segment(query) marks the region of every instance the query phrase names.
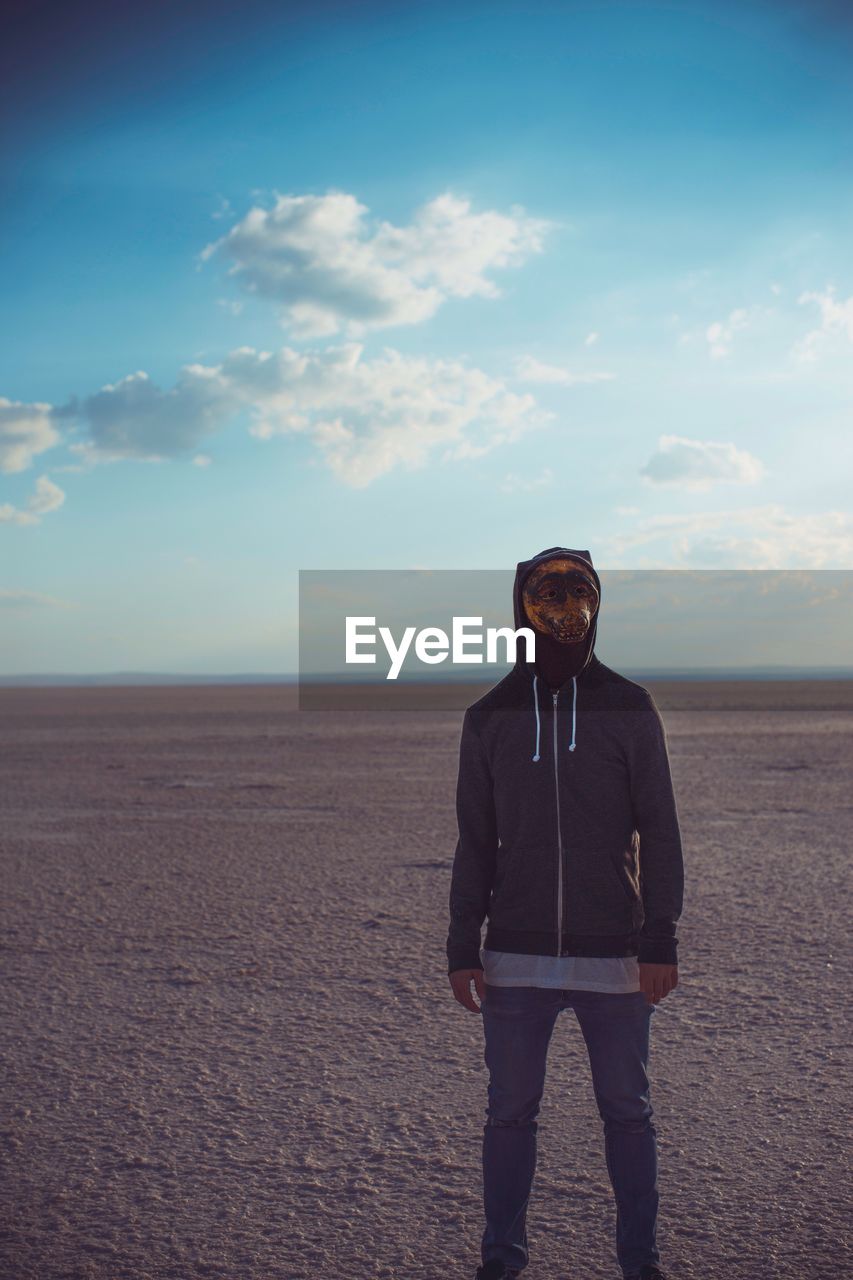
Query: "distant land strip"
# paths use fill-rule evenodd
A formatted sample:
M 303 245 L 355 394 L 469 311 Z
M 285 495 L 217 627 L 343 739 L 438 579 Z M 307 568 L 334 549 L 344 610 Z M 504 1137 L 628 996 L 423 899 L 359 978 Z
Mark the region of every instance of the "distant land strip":
M 0 678 L 0 730 L 11 731 L 33 721 L 53 721 L 66 716 L 103 717 L 110 722 L 123 715 L 148 717 L 166 710 L 170 716 L 244 713 L 265 718 L 271 714 L 310 713 L 365 714 L 394 711 L 459 712 L 484 695 L 494 682 L 455 682 L 297 683 L 292 679 L 205 677 L 172 679 L 154 675 L 144 680 L 123 680 L 116 675 L 97 677 L 54 677 L 55 683 L 38 682 L 37 677 Z M 827 676 L 773 678 L 725 677 L 664 679 L 625 671 L 625 675 L 649 689 L 661 711 L 853 711 L 853 676 L 834 678 Z

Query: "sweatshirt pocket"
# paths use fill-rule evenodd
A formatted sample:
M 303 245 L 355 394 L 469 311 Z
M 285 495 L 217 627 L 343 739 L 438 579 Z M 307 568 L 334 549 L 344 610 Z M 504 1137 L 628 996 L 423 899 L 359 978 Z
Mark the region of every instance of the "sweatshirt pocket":
M 554 917 L 556 899 L 557 855 L 555 849 L 528 848 L 514 850 L 508 857 L 503 874 L 496 883 L 489 908 L 489 920 L 499 928 L 539 930 L 555 928 Z
M 638 901 L 639 894 L 629 877 L 622 861 L 617 856 L 611 855 L 608 861 L 610 869 L 627 901 L 632 904 Z
M 492 893 L 492 901 L 503 897 L 517 872 L 517 865 L 518 859 L 517 854 L 504 847 L 499 846 L 496 873 Z

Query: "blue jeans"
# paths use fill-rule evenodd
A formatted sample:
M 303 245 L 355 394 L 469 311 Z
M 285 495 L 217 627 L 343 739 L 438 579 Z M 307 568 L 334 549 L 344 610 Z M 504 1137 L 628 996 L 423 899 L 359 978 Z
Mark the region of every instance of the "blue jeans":
M 606 1163 L 616 1202 L 616 1255 L 624 1275 L 638 1271 L 643 1264 L 661 1261 L 655 1238 L 658 1207 L 656 1130 L 652 1122 L 648 1068 L 651 1016 L 657 1008 L 641 992 L 611 993 L 529 987 L 486 986 L 481 1006 L 485 1039 L 485 1060 L 490 1076 L 483 1140 L 483 1176 L 486 1225 L 481 1242 L 481 1261 L 496 1257 L 520 1271 L 529 1263 L 526 1217 L 536 1164 L 537 1117 L 544 1088 L 547 1051 L 558 1013 L 568 1006 L 574 1009 L 586 1044 L 596 1102 L 603 1121 Z

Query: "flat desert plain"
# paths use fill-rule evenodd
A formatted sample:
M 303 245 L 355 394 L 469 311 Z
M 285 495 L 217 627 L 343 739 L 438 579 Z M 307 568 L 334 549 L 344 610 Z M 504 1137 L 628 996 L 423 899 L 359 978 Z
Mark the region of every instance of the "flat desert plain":
M 200 686 L 0 689 L 0 799 L 2 803 L 2 1066 L 0 1274 L 18 1280 L 145 1280 L 149 1277 L 310 1280 L 474 1277 L 482 1228 L 480 1159 L 487 1084 L 480 1017 L 453 1002 L 446 973 L 447 892 L 456 835 L 454 807 L 460 690 L 428 709 L 296 711 L 291 687 Z M 654 1013 L 650 1070 L 660 1157 L 659 1248 L 671 1280 L 826 1280 L 851 1274 L 849 1174 L 850 900 L 853 691 L 847 682 L 650 684 L 666 724 L 687 862 L 678 987 Z M 569 1010 L 554 1029 L 539 1131 L 539 1160 L 529 1212 L 530 1280 L 620 1280 L 613 1244 L 614 1208 L 583 1040 Z

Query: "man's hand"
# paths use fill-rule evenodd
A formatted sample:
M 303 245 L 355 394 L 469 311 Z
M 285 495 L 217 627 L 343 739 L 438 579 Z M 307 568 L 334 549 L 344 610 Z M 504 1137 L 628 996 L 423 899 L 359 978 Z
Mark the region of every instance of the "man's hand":
M 485 997 L 484 971 L 480 968 L 456 970 L 450 974 L 449 979 L 456 1001 L 475 1013 L 480 1013 L 480 1006 L 474 1001 L 470 988 L 470 983 L 473 978 L 479 1000 L 483 1001 Z
M 639 979 L 641 988 L 649 1003 L 656 1004 L 678 985 L 678 970 L 676 966 L 666 964 L 644 963 L 639 963 Z

